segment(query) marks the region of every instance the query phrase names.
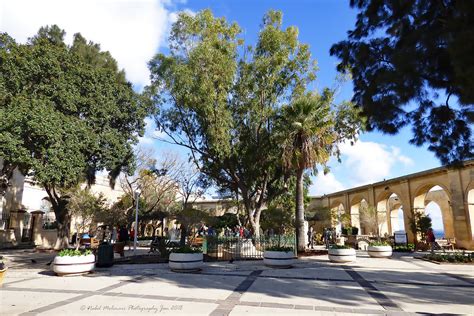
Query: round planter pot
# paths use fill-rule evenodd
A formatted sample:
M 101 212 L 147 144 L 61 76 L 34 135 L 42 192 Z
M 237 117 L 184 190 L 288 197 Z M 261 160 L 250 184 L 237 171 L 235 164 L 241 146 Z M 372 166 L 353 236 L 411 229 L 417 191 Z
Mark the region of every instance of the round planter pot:
M 172 271 L 183 272 L 187 272 L 196 271 L 200 270 L 203 265 L 203 253 L 171 253 L 169 257 L 169 266 Z
M 351 248 L 349 249 L 329 249 L 328 252 L 328 256 L 330 261 L 333 262 L 343 263 L 356 261 L 356 254 L 355 249 Z
M 95 255 L 93 254 L 82 256 L 55 256 L 53 263 L 53 271 L 60 276 L 72 274 L 78 274 L 87 273 L 91 271 L 95 268 Z
M 295 263 L 294 254 L 292 251 L 287 252 L 281 251 L 265 251 L 264 254 L 264 264 L 267 266 L 279 268 L 289 268 Z
M 392 256 L 392 247 L 390 246 L 369 246 L 368 249 L 368 253 L 370 257 L 379 258 L 388 258 Z

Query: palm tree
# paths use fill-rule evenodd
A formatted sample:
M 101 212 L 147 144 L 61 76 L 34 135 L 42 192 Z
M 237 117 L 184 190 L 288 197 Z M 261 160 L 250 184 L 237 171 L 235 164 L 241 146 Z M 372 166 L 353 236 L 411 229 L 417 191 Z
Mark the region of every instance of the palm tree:
M 312 169 L 313 173 L 317 171 L 316 166 L 320 164 L 324 165 L 329 159 L 332 153 L 334 145 L 338 138 L 335 129 L 335 119 L 334 114 L 331 110 L 331 105 L 333 94 L 330 90 L 325 90 L 322 95 L 314 94 L 309 94 L 297 99 L 291 104 L 282 108 L 281 123 L 281 128 L 283 156 L 283 164 L 286 169 L 295 171 L 297 180 L 296 195 L 296 232 L 298 251 L 305 251 L 304 210 L 304 190 L 303 183 L 305 169 Z

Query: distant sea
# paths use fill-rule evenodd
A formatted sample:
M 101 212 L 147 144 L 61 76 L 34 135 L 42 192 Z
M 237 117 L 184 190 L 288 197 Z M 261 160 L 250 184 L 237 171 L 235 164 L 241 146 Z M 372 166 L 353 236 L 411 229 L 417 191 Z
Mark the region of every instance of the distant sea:
M 433 230 L 434 234 L 436 239 L 439 239 L 444 238 L 444 231 L 442 230 Z

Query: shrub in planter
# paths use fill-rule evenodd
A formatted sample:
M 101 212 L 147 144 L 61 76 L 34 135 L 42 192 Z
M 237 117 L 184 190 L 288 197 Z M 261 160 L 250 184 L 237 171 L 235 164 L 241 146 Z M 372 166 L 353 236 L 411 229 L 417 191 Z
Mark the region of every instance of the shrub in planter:
M 355 249 L 345 245 L 331 245 L 329 249 L 328 250 L 328 256 L 330 261 L 333 262 L 343 263 L 348 262 L 352 262 L 356 260 L 356 254 Z
M 75 274 L 88 273 L 95 268 L 95 255 L 89 250 L 82 251 L 75 249 L 66 249 L 59 252 L 57 256 L 54 258 L 53 265 L 53 271 L 58 275 L 63 276 L 61 275 Z
M 295 262 L 294 249 L 293 247 L 278 246 L 272 246 L 267 248 L 264 252 L 264 264 L 271 267 L 284 268 L 288 268 L 292 266 Z
M 177 248 L 173 249 L 169 256 L 169 266 L 172 271 L 183 272 L 192 271 L 196 271 L 200 270 L 203 264 L 203 254 L 201 249 L 188 246 L 184 246 Z
M 370 257 L 379 258 L 388 258 L 392 256 L 392 249 L 391 245 L 387 242 L 383 241 L 378 241 L 374 242 L 371 242 L 368 247 L 368 253 Z

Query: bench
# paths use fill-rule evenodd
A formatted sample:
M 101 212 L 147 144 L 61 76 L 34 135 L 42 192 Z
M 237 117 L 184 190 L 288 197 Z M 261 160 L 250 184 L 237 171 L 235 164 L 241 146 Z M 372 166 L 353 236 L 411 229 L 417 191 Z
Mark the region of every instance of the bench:
M 126 244 L 125 242 L 117 242 L 113 244 L 113 249 L 114 253 L 118 253 L 121 257 L 124 257 L 124 248 Z
M 456 242 L 454 238 L 449 238 L 447 239 L 440 239 L 436 240 L 436 241 L 442 250 L 453 250 L 454 252 Z

